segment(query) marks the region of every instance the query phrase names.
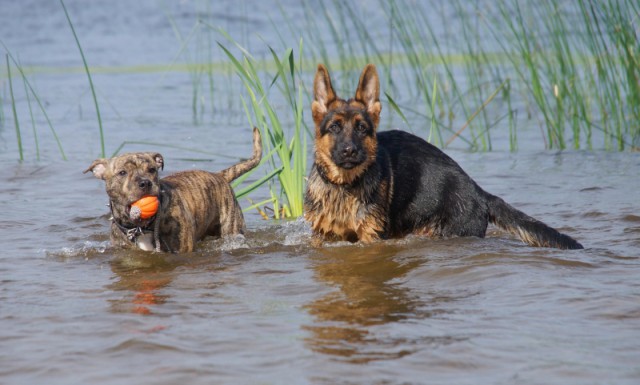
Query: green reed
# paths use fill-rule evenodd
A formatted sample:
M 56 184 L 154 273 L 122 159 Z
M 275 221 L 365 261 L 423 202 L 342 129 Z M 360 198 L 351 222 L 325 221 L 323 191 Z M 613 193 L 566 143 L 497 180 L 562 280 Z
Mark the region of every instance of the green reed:
M 294 23 L 286 8 L 279 4 L 279 11 L 289 22 L 273 26 L 285 49 L 301 38 L 305 40 L 304 62 L 314 64 L 306 67 L 301 64 L 295 68 L 297 78 L 308 75 L 319 61 L 325 63 L 339 80 L 340 92 L 351 93 L 354 80 L 365 63 L 372 62 L 378 66 L 387 103 L 409 130 L 425 136 L 438 145 L 461 143 L 473 150 L 490 150 L 494 147 L 492 135 L 498 129 L 508 129 L 509 149 L 517 150 L 519 126 L 526 121 L 528 126 L 538 126 L 546 148 L 592 148 L 601 144 L 604 148 L 621 150 L 640 147 L 640 40 L 639 35 L 640 5 L 634 0 L 579 1 L 570 3 L 559 0 L 542 0 L 536 3 L 513 0 L 501 0 L 481 7 L 462 0 L 454 0 L 446 4 L 432 0 L 425 6 L 415 7 L 402 0 L 380 0 L 376 3 L 343 2 L 335 0 L 306 1 L 302 2 L 304 23 Z M 179 56 L 190 44 L 195 44 L 195 56 L 188 55 L 189 64 L 172 70 L 189 70 L 193 84 L 192 105 L 194 121 L 198 123 L 204 105 L 203 85 L 208 88 L 212 112 L 216 103 L 231 103 L 238 95 L 230 92 L 214 102 L 214 80 L 216 72 L 229 70 L 229 62 L 213 63 L 212 28 L 204 29 L 202 15 L 208 14 L 212 3 L 205 0 L 205 12 L 198 11 L 194 27 L 186 38 L 177 33 L 181 46 Z M 102 145 L 104 138 L 98 105 L 89 70 L 72 23 L 61 0 L 68 21 L 81 54 L 96 106 Z M 382 9 L 385 18 L 372 27 L 366 16 L 372 5 Z M 270 59 L 254 60 L 256 67 L 270 69 L 276 66 Z M 304 101 L 310 101 L 310 86 L 302 84 Z M 451 17 L 453 22 L 433 24 L 433 14 L 443 20 Z M 378 30 L 389 28 L 386 39 L 380 39 Z M 394 114 L 385 114 L 389 126 Z M 241 39 L 247 40 L 244 30 Z
M 477 28 L 459 1 L 452 3 L 462 20 L 462 40 L 465 44 L 459 45 L 461 52 L 452 51 L 450 42 L 440 41 L 439 32 L 434 29 L 429 20 L 429 13 L 421 8 L 405 7 L 401 2 L 393 1 L 389 2 L 381 1 L 381 5 L 390 19 L 392 27 L 392 38 L 397 39 L 397 45 L 389 44 L 398 47 L 399 53 L 394 55 L 396 61 L 404 70 L 404 85 L 415 84 L 414 90 L 407 89 L 412 98 L 422 100 L 424 110 L 417 116 L 424 116 L 431 124 L 423 124 L 424 129 L 428 129 L 430 140 L 436 144 L 445 145 L 443 130 L 452 133 L 451 138 L 461 138 L 472 148 L 491 149 L 491 142 L 488 129 L 492 124 L 490 116 L 484 111 L 486 99 L 492 85 L 499 85 L 504 79 L 486 79 L 490 72 L 490 55 L 479 49 L 476 42 Z M 459 115 L 473 118 L 466 120 L 464 127 L 470 133 L 470 138 L 460 137 L 460 130 L 453 126 Z M 466 84 L 461 84 L 462 79 L 455 73 L 461 66 L 465 74 Z M 436 91 L 435 84 L 440 85 L 438 99 L 432 94 Z M 478 117 L 482 118 L 481 122 L 476 121 Z
M 599 85 L 604 88 L 603 95 L 617 104 L 615 106 L 610 104 L 611 115 L 615 117 L 613 126 L 605 127 L 605 132 L 612 130 L 616 145 L 619 150 L 625 149 L 625 143 L 622 137 L 622 133 L 632 138 L 632 146 L 637 148 L 640 144 L 640 40 L 638 24 L 640 23 L 640 6 L 635 2 L 630 0 L 621 2 L 609 2 L 596 9 L 593 4 L 580 1 L 581 10 L 586 21 L 592 20 L 595 27 L 589 31 L 587 45 L 593 50 L 592 55 L 595 59 L 595 66 Z M 597 38 L 604 35 L 607 39 Z
M 4 101 L 2 96 L 0 93 L 0 128 L 4 127 L 6 120 L 3 107 L 4 105 Z
M 593 148 L 594 130 L 601 131 L 605 148 L 637 147 L 639 141 L 640 85 L 640 45 L 638 35 L 639 5 L 630 0 L 611 0 L 598 3 L 582 0 L 572 6 L 559 0 L 544 0 L 535 3 L 501 0 L 493 6 L 474 8 L 462 0 L 455 0 L 446 7 L 455 11 L 457 30 L 450 31 L 435 30 L 429 15 L 440 12 L 445 19 L 445 10 L 439 2 L 432 1 L 429 7 L 408 7 L 405 2 L 380 0 L 379 5 L 384 11 L 391 27 L 389 41 L 382 41 L 371 37 L 370 27 L 357 15 L 364 9 L 355 9 L 354 3 L 322 2 L 322 7 L 310 8 L 308 20 L 324 20 L 330 32 L 324 41 L 317 37 L 323 35 L 315 22 L 299 33 L 322 45 L 320 49 L 312 47 L 310 56 L 342 71 L 355 71 L 367 61 L 374 61 L 387 79 L 387 99 L 393 110 L 413 114 L 413 121 L 432 121 L 432 125 L 420 124 L 413 131 L 427 130 L 435 144 L 446 145 L 453 138 L 462 140 L 472 149 L 492 150 L 491 132 L 506 118 L 511 151 L 517 149 L 517 111 L 515 105 L 526 106 L 526 119 L 541 128 L 546 148 Z M 337 46 L 337 57 L 329 57 L 327 43 Z M 432 86 L 439 83 L 437 104 L 433 103 Z M 388 54 L 380 54 L 387 46 Z M 486 108 L 491 98 L 492 107 Z M 444 140 L 447 131 L 450 140 Z
M 20 161 L 24 161 L 24 155 L 23 151 L 21 134 L 18 116 L 16 108 L 15 98 L 13 89 L 13 85 L 11 73 L 11 68 L 9 60 L 9 55 L 7 53 L 5 56 L 6 58 L 7 70 L 10 94 L 12 103 L 11 103 L 14 122 L 16 132 L 17 144 L 19 153 L 19 157 Z
M 198 124 L 199 120 L 198 105 L 201 84 L 204 71 L 203 65 L 193 58 L 188 48 L 193 38 L 201 36 L 201 24 L 198 18 L 185 38 L 183 35 L 173 17 L 166 11 L 167 18 L 174 33 L 180 43 L 180 47 L 177 56 L 184 55 L 188 63 L 187 68 L 192 86 L 191 104 L 192 110 L 192 116 L 194 124 Z M 200 39 L 196 39 L 196 56 L 202 49 Z M 213 94 L 211 78 L 210 80 L 211 94 Z
M 32 124 L 35 125 L 35 122 L 31 106 L 29 93 L 34 98 L 49 127 L 53 137 L 56 143 L 61 156 L 63 160 L 67 160 L 62 144 L 58 136 L 48 115 L 43 103 L 31 84 L 28 79 L 22 66 L 18 63 L 4 43 L 0 41 L 0 44 L 6 49 L 7 69 L 9 76 L 9 81 L 11 81 L 10 67 L 11 62 L 17 68 L 25 86 L 27 94 L 26 96 L 28 101 Z M 39 149 L 37 135 L 34 129 L 34 137 L 36 142 L 37 158 L 39 158 Z M 12 96 L 12 110 L 15 110 L 15 98 Z M 20 139 L 19 148 L 20 156 L 23 157 L 21 144 L 22 144 Z M 16 110 L 14 113 L 14 118 L 17 124 L 18 119 Z
M 30 118 L 32 127 L 32 132 L 33 134 L 36 153 L 36 160 L 40 161 L 40 149 L 37 130 L 32 106 L 31 99 L 28 89 L 27 83 L 25 78 L 23 78 L 24 91 L 26 96 L 29 113 Z
M 64 12 L 67 20 L 74 37 L 75 41 L 80 53 L 85 71 L 88 78 L 89 83 L 96 111 L 99 129 L 101 156 L 104 157 L 106 153 L 105 148 L 104 132 L 100 112 L 99 105 L 96 94 L 90 71 L 82 48 L 78 37 L 63 0 L 59 0 Z
M 303 105 L 302 100 L 303 96 L 302 87 L 297 86 L 296 65 L 292 49 L 288 49 L 281 60 L 272 48 L 271 50 L 273 62 L 276 66 L 276 74 L 266 74 L 264 70 L 258 72 L 255 59 L 243 48 L 222 31 L 232 44 L 242 52 L 242 57 L 238 58 L 225 46 L 218 43 L 233 65 L 244 86 L 249 103 L 243 98 L 247 119 L 261 130 L 268 154 L 265 158 L 270 164 L 271 171 L 263 180 L 270 179 L 277 176 L 280 189 L 271 184 L 271 197 L 270 201 L 273 205 L 275 218 L 302 216 L 306 170 L 307 148 L 307 137 L 305 133 L 302 109 Z M 293 131 L 289 136 L 285 125 L 290 119 L 280 117 L 270 102 L 272 86 L 277 84 L 280 86 L 280 91 L 289 105 L 293 118 Z M 261 78 L 266 75 L 272 79 L 267 87 Z M 298 65 L 302 66 L 301 57 Z M 300 52 L 303 44 L 300 43 Z
M 533 99 L 536 110 L 541 116 L 540 126 L 546 128 L 547 147 L 563 149 L 570 146 L 577 149 L 583 147 L 592 148 L 593 129 L 602 131 L 605 148 L 622 150 L 629 145 L 637 147 L 640 137 L 638 116 L 640 101 L 640 91 L 638 57 L 640 50 L 637 24 L 640 17 L 638 5 L 630 0 L 595 2 L 581 0 L 577 2 L 578 16 L 565 11 L 566 3 L 558 0 L 546 0 L 536 3 L 536 7 L 512 6 L 504 1 L 500 3 L 500 18 L 489 23 L 494 26 L 501 23 L 507 26 L 507 31 L 493 29 L 494 36 L 505 52 L 516 52 L 507 56 L 519 81 L 526 91 L 524 96 Z M 567 130 L 573 138 L 567 140 Z

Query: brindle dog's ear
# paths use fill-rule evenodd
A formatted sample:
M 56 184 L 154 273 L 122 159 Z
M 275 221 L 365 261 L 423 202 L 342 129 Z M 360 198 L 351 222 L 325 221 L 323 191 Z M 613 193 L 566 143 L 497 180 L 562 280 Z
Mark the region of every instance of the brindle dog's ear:
M 375 126 L 377 127 L 381 110 L 381 104 L 379 101 L 380 87 L 378 74 L 375 65 L 369 63 L 364 69 L 360 77 L 359 84 L 354 99 L 364 104 L 368 114 L 369 114 Z
M 333 89 L 328 71 L 323 64 L 319 64 L 317 70 L 314 81 L 314 100 L 312 103 L 312 115 L 317 128 L 319 127 L 327 113 L 329 104 L 333 102 L 336 98 L 336 95 Z
M 96 178 L 104 180 L 105 178 L 105 172 L 107 168 L 108 163 L 108 159 L 101 158 L 99 159 L 94 160 L 90 167 L 83 171 L 83 173 L 86 173 L 91 171 Z
M 143 156 L 152 158 L 155 162 L 158 170 L 163 170 L 164 166 L 164 161 L 163 157 L 160 153 L 152 152 L 145 152 L 141 153 L 138 153 Z
M 155 159 L 155 160 L 160 170 L 163 170 L 164 166 L 164 161 L 163 157 L 160 153 L 156 153 L 151 156 Z

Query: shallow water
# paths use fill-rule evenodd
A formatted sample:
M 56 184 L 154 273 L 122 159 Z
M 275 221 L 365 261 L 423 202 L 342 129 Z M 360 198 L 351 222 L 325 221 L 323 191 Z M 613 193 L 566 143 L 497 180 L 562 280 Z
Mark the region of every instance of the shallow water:
M 114 249 L 109 245 L 107 201 L 102 182 L 81 173 L 99 153 L 95 120 L 83 72 L 65 72 L 33 76 L 70 159 L 62 162 L 45 122 L 39 121 L 41 160 L 35 159 L 35 145 L 24 120 L 27 161 L 18 162 L 10 110 L 3 99 L 5 122 L 0 134 L 0 384 L 170 384 L 253 383 L 276 384 L 481 384 L 636 384 L 640 378 L 640 177 L 640 153 L 562 152 L 539 151 L 539 138 L 528 145 L 527 136 L 535 137 L 538 128 L 521 134 L 520 152 L 471 153 L 457 149 L 447 151 L 486 190 L 581 241 L 586 250 L 569 251 L 531 248 L 493 228 L 486 237 L 434 240 L 412 237 L 367 246 L 339 244 L 310 248 L 308 225 L 302 221 L 265 221 L 253 210 L 245 214 L 249 230 L 245 239 L 202 241 L 194 253 L 183 255 L 159 254 Z M 191 113 L 189 73 L 132 73 L 96 74 L 107 130 L 107 149 L 114 150 L 121 142 L 147 140 L 208 151 L 207 155 L 178 148 L 160 147 L 168 164 L 164 174 L 190 168 L 221 169 L 250 151 L 250 132 L 239 101 L 229 101 L 229 108 L 213 111 L 214 117 L 195 122 Z M 67 2 L 88 57 L 104 64 L 168 63 L 179 49 L 161 7 L 151 2 L 115 2 L 107 9 Z M 37 1 L 21 7 L 4 4 L 0 36 L 30 64 L 78 65 L 77 50 L 58 7 Z M 244 28 L 233 7 L 225 5 L 222 18 L 230 30 L 241 35 Z M 183 2 L 168 10 L 187 26 L 193 4 Z M 257 16 L 257 28 L 266 34 L 271 24 Z M 261 189 L 252 198 L 257 201 L 269 193 Z M 17 106 L 22 113 L 28 108 L 23 98 Z M 124 149 L 150 148 L 132 143 Z
M 109 247 L 106 202 L 100 183 L 85 176 L 76 162 L 60 162 L 44 166 L 4 163 L 0 175 L 1 242 L 0 327 L 2 383 L 233 383 L 527 383 L 536 384 L 635 383 L 640 378 L 638 332 L 640 324 L 639 260 L 640 228 L 636 195 L 640 185 L 635 175 L 640 158 L 633 154 L 580 153 L 512 155 L 500 153 L 480 154 L 456 153 L 456 158 L 486 187 L 531 214 L 578 238 L 587 249 L 572 251 L 530 248 L 493 229 L 486 239 L 431 240 L 412 238 L 367 246 L 333 245 L 318 249 L 308 247 L 309 227 L 300 220 L 283 223 L 266 222 L 253 212 L 246 214 L 250 230 L 245 241 L 205 240 L 192 255 L 170 255 L 119 250 Z

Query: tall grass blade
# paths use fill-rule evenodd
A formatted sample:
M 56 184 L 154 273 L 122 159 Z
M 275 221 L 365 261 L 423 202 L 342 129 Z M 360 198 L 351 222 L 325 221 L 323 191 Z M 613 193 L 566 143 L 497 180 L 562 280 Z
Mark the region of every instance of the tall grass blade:
M 91 91 L 96 111 L 99 128 L 101 155 L 104 158 L 106 153 L 105 148 L 105 143 L 103 127 L 99 106 L 94 86 L 89 68 L 83 51 L 74 27 L 66 8 L 63 0 L 60 0 L 63 9 L 67 20 L 72 32 L 81 56 L 83 62 L 84 68 L 88 78 Z
M 15 98 L 13 90 L 13 83 L 11 73 L 11 69 L 9 59 L 9 54 L 5 54 L 6 59 L 8 78 L 10 94 L 12 102 L 11 107 L 12 105 L 12 109 L 14 120 L 15 128 L 20 161 L 24 161 L 24 157 L 23 150 L 21 134 L 18 116 L 16 106 Z
M 23 77 L 23 83 L 30 117 L 32 126 L 32 130 L 34 137 L 35 146 L 36 152 L 36 160 L 40 161 L 40 150 L 37 130 L 36 129 L 36 125 L 32 106 L 31 99 L 27 85 L 26 81 Z
M 193 122 L 197 125 L 199 123 L 198 118 L 198 97 L 200 89 L 201 67 L 193 61 L 190 53 L 187 49 L 188 44 L 192 38 L 200 28 L 200 21 L 198 18 L 186 38 L 184 38 L 176 22 L 169 12 L 165 12 L 170 25 L 176 37 L 181 44 L 178 55 L 182 54 L 184 52 L 187 58 L 188 66 L 188 70 L 192 86 L 192 96 L 191 101 Z
M 432 134 L 436 128 L 436 121 L 435 115 L 433 112 L 435 111 L 437 92 L 437 79 L 438 78 L 434 77 L 433 82 L 433 86 L 431 104 L 431 112 L 432 110 L 431 119 L 431 124 L 429 132 L 428 141 L 429 142 L 431 143 L 432 138 Z
M 235 197 L 239 199 L 247 195 L 266 183 L 276 176 L 281 172 L 282 172 L 283 168 L 281 168 L 272 170 L 264 176 L 258 180 L 247 186 L 242 189 L 235 191 Z
M 23 80 L 36 101 L 40 109 L 43 114 L 57 145 L 63 160 L 68 160 L 62 146 L 62 144 L 55 130 L 44 106 L 34 89 L 27 78 L 25 73 L 22 67 L 18 63 L 4 43 L 0 41 L 0 42 L 7 52 L 8 56 L 21 74 Z
M 389 104 L 392 108 L 400 117 L 404 123 L 408 126 L 410 125 L 410 124 L 406 117 L 398 105 L 392 97 L 386 92 L 385 91 L 385 95 Z
M 504 86 L 508 83 L 508 78 L 490 95 L 476 111 L 474 111 L 468 119 L 460 129 L 445 143 L 445 148 L 452 143 L 455 138 L 459 137 L 462 132 L 467 128 L 472 120 L 480 114 L 480 112 L 484 110 L 487 106 L 498 94 Z

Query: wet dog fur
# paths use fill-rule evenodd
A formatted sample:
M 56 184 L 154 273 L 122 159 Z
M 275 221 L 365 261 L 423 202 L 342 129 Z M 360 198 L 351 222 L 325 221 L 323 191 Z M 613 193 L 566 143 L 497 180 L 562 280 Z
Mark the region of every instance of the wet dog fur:
M 369 64 L 364 68 L 354 97 L 347 100 L 339 98 L 334 91 L 329 74 L 324 65 L 319 64 L 314 81 L 314 100 L 312 104 L 312 114 L 315 125 L 315 145 L 314 162 L 309 176 L 304 206 L 306 219 L 310 222 L 314 233 L 324 239 L 367 243 L 381 239 L 402 237 L 411 234 L 422 234 L 432 237 L 475 236 L 484 238 L 489 222 L 494 224 L 533 246 L 567 249 L 579 249 L 583 246 L 575 240 L 514 208 L 501 199 L 485 191 L 452 159 L 436 147 L 414 135 L 398 130 L 377 132 L 381 109 L 379 82 L 376 66 Z
M 114 246 L 136 246 L 145 250 L 180 252 L 192 252 L 197 242 L 207 236 L 222 236 L 243 234 L 245 227 L 243 214 L 229 183 L 258 165 L 262 155 L 261 137 L 258 128 L 253 128 L 253 154 L 250 159 L 240 162 L 222 171 L 216 173 L 200 170 L 181 171 L 160 179 L 158 173 L 164 166 L 164 160 L 161 154 L 151 152 L 129 153 L 107 159 L 97 159 L 84 172 L 91 171 L 96 178 L 104 180 L 112 214 L 111 241 Z M 153 218 L 133 220 L 129 216 L 132 203 L 147 195 L 157 196 L 160 202 L 159 209 Z

